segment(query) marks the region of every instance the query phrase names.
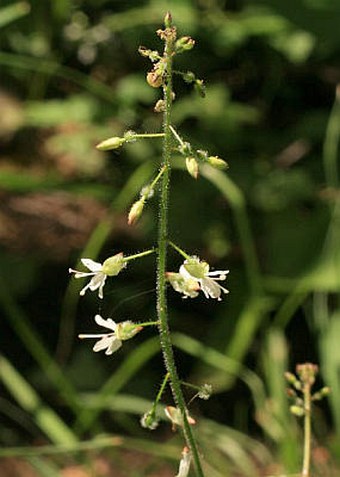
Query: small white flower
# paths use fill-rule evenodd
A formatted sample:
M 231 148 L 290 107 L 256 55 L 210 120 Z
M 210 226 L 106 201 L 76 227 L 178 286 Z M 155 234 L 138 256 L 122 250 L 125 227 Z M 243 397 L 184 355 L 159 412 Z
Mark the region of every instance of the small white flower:
M 187 280 L 191 278 L 197 281 L 206 298 L 215 298 L 219 301 L 221 301 L 221 293 L 230 293 L 227 289 L 221 286 L 217 281 L 224 281 L 230 270 L 216 271 L 209 272 L 209 263 L 200 260 L 199 258 L 194 256 L 184 262 L 184 263 L 180 268 L 179 272 L 182 277 Z
M 183 451 L 182 452 L 182 457 L 180 461 L 179 468 L 177 475 L 174 477 L 187 477 L 189 473 L 192 457 L 191 453 L 187 447 L 184 447 Z
M 111 257 L 106 260 L 102 264 L 91 259 L 86 258 L 82 258 L 81 261 L 90 272 L 83 272 L 69 268 L 69 273 L 74 273 L 76 278 L 82 278 L 92 276 L 92 278 L 88 284 L 80 291 L 80 295 L 83 296 L 88 288 L 92 291 L 98 290 L 98 294 L 99 298 L 103 299 L 103 289 L 107 276 L 114 276 L 118 274 L 126 265 L 122 252 Z
M 122 343 L 121 339 L 118 339 L 117 334 L 116 336 L 117 324 L 110 318 L 104 320 L 98 313 L 94 319 L 98 325 L 106 328 L 112 330 L 112 333 L 96 334 L 82 334 L 78 335 L 80 339 L 95 338 L 99 338 L 99 341 L 96 342 L 92 350 L 96 352 L 106 349 L 105 354 L 110 355 L 121 347 Z
M 119 323 L 114 322 L 111 318 L 104 320 L 98 313 L 94 319 L 98 325 L 113 331 L 109 333 L 97 334 L 81 334 L 77 336 L 81 339 L 94 338 L 100 338 L 95 344 L 93 348 L 94 352 L 105 350 L 105 355 L 111 355 L 122 346 L 122 341 L 124 341 L 131 338 L 140 331 L 142 327 L 130 321 L 126 321 Z
M 83 296 L 88 288 L 92 291 L 98 290 L 98 294 L 101 299 L 103 298 L 103 289 L 107 276 L 102 270 L 102 264 L 94 261 L 91 259 L 86 258 L 82 258 L 81 261 L 91 272 L 83 272 L 79 271 L 69 268 L 69 273 L 74 273 L 76 278 L 81 278 L 89 276 L 93 277 L 87 285 L 80 291 L 80 295 Z
M 200 290 L 200 286 L 197 280 L 191 277 L 186 278 L 182 274 L 178 273 L 171 272 L 167 272 L 166 277 L 174 289 L 176 291 L 183 294 L 183 298 L 188 298 L 186 297 L 194 298 L 198 296 L 198 291 Z

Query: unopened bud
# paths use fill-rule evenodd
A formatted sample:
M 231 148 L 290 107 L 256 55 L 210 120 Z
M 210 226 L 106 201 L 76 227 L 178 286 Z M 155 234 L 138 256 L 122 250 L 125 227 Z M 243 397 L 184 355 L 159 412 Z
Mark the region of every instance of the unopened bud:
M 290 408 L 291 413 L 299 417 L 300 417 L 304 416 L 305 412 L 303 408 L 299 406 L 295 405 L 291 405 Z
M 182 76 L 185 82 L 190 83 L 194 82 L 196 78 L 194 73 L 189 71 L 185 72 L 187 73 L 183 73 L 183 76 Z
M 194 46 L 196 41 L 189 36 L 185 36 L 180 38 L 176 41 L 175 48 L 177 53 L 182 53 L 180 52 L 191 50 Z
M 207 400 L 209 399 L 211 395 L 213 390 L 212 385 L 206 383 L 201 386 L 199 391 L 198 394 L 197 394 L 200 399 Z
M 195 179 L 197 179 L 199 174 L 199 169 L 198 164 L 195 158 L 193 157 L 187 157 L 186 160 L 186 166 L 187 170 L 191 176 Z
M 121 270 L 126 267 L 126 261 L 124 258 L 123 253 L 119 253 L 115 255 L 111 257 L 110 257 L 104 261 L 102 267 L 102 271 L 105 275 L 110 276 L 114 276 L 118 275 Z
M 143 57 L 147 57 L 153 62 L 154 62 L 160 59 L 159 51 L 155 50 L 148 49 L 142 46 L 141 45 L 138 49 L 138 51 Z
M 170 12 L 168 11 L 165 16 L 164 19 L 164 23 L 165 27 L 170 28 L 172 24 L 172 16 Z
M 207 159 L 208 163 L 213 167 L 220 170 L 224 170 L 228 168 L 228 166 L 227 162 L 217 156 L 209 156 Z
M 300 381 L 297 378 L 293 373 L 289 372 L 285 372 L 284 375 L 285 378 L 289 384 L 293 385 L 296 390 L 300 391 L 302 388 Z
M 164 112 L 166 108 L 166 104 L 165 101 L 160 99 L 156 103 L 154 109 L 155 112 L 160 113 Z
M 172 427 L 173 430 L 176 430 L 176 426 L 182 427 L 183 425 L 183 417 L 181 412 L 178 408 L 171 406 L 166 406 L 165 411 L 166 416 L 171 420 L 173 426 Z M 192 417 L 187 414 L 187 419 L 189 424 L 192 425 L 196 424 L 196 421 Z
M 129 212 L 128 217 L 128 224 L 131 225 L 135 223 L 140 217 L 142 213 L 144 206 L 144 202 L 146 202 L 142 199 L 140 199 L 133 204 Z
M 113 137 L 99 143 L 96 147 L 98 150 L 105 151 L 116 149 L 120 147 L 125 143 L 126 139 L 121 137 Z
M 331 391 L 330 387 L 326 387 L 328 386 L 324 387 L 317 392 L 313 394 L 312 399 L 313 401 L 322 400 L 324 397 L 329 395 Z
M 312 363 L 306 363 L 302 364 L 298 364 L 296 367 L 296 371 L 302 382 L 311 386 L 314 384 L 316 375 L 317 375 L 318 371 L 318 366 Z
M 206 94 L 206 88 L 204 83 L 203 80 L 197 79 L 196 81 L 195 79 L 195 83 L 194 87 L 198 94 L 203 98 L 205 98 Z
M 151 430 L 153 430 L 157 428 L 159 424 L 159 420 L 156 416 L 154 410 L 149 410 L 151 411 L 146 412 L 141 418 L 140 422 L 142 427 Z
M 163 76 L 159 73 L 156 71 L 154 70 L 147 73 L 147 77 L 146 78 L 149 85 L 154 88 L 159 88 L 163 83 Z

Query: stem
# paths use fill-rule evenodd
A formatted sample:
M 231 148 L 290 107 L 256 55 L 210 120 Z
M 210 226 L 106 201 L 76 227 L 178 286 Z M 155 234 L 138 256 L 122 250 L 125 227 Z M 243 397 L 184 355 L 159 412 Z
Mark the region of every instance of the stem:
M 197 477 L 204 477 L 196 444 L 196 442 L 187 418 L 187 410 L 180 383 L 175 362 L 168 320 L 166 288 L 166 270 L 167 254 L 168 232 L 168 216 L 170 173 L 170 166 L 172 139 L 171 124 L 172 88 L 172 58 L 174 50 L 174 40 L 170 34 L 167 38 L 165 43 L 164 58 L 166 62 L 166 76 L 163 88 L 165 107 L 163 123 L 163 129 L 164 133 L 162 165 L 165 169 L 161 179 L 161 185 L 159 211 L 157 267 L 157 312 L 159 323 L 160 342 L 166 369 L 170 377 L 170 383 L 174 400 L 176 405 L 182 414 L 183 422 L 183 431 L 186 442 L 191 451 L 196 471 Z
M 135 258 L 140 258 L 151 254 L 155 252 L 155 250 L 153 249 L 152 249 L 132 255 L 125 257 L 124 258 L 124 259 L 126 262 L 132 260 L 137 259 Z
M 311 449 L 311 386 L 309 383 L 305 383 L 303 392 L 304 396 L 304 412 L 305 410 L 304 419 L 304 453 L 303 458 L 302 477 L 310 477 L 310 471 Z
M 193 259 L 192 258 L 192 257 L 186 253 L 181 249 L 174 243 L 171 241 L 169 241 L 169 245 L 172 247 L 181 255 L 187 260 Z
M 135 139 L 152 138 L 164 138 L 164 133 L 146 133 L 142 134 L 134 134 L 128 137 L 128 139 Z

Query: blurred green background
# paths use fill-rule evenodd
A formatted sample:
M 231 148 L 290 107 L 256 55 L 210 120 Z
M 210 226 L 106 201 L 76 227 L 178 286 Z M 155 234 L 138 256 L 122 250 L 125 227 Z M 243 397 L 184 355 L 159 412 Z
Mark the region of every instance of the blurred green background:
M 162 118 L 152 111 L 160 92 L 149 87 L 144 78 L 150 64 L 137 53 L 138 47 L 162 48 L 156 33 L 166 12 L 169 8 L 180 33 L 196 39 L 195 49 L 178 57 L 177 69 L 193 71 L 207 83 L 205 100 L 176 78 L 173 120 L 181 135 L 195 146 L 228 160 L 228 173 L 204 168 L 197 182 L 184 171 L 182 159 L 174 157 L 170 213 L 171 239 L 186 250 L 207 260 L 216 269 L 231 269 L 227 280 L 230 293 L 220 304 L 200 298 L 185 301 L 169 289 L 173 337 L 182 379 L 198 384 L 213 383 L 214 393 L 209 401 L 194 401 L 189 408 L 198 421 L 197 435 L 210 477 L 259 476 L 298 472 L 301 459 L 301 427 L 290 414 L 283 373 L 308 360 L 320 364 L 319 386 L 325 383 L 333 388 L 329 399 L 316 407 L 314 421 L 313 463 L 315 476 L 334 476 L 340 456 L 340 216 L 338 162 L 340 106 L 336 91 L 340 76 L 340 4 L 327 0 L 153 0 L 137 1 L 93 0 L 23 1 L 1 0 L 0 15 L 0 309 L 1 316 L 0 399 L 1 426 L 0 475 L 26 477 L 64 475 L 133 477 L 174 475 L 183 442 L 163 423 L 153 434 L 140 428 L 139 417 L 149 408 L 164 374 L 156 333 L 147 329 L 110 358 L 92 352 L 90 343 L 77 341 L 78 332 L 95 332 L 93 317 L 97 312 L 118 319 L 155 319 L 155 268 L 153 255 L 136 262 L 106 286 L 106 298 L 101 304 L 93 293 L 78 301 L 81 284 L 68 276 L 68 269 L 84 256 L 100 260 L 121 251 L 129 255 L 153 246 L 156 235 L 157 199 L 150 200 L 138 225 L 127 227 L 127 211 L 157 169 L 161 153 L 161 142 L 141 141 L 109 154 L 95 150 L 97 142 L 131 129 L 141 133 L 160 131 Z M 168 267 L 176 271 L 182 260 L 171 250 Z M 163 402 L 172 404 L 169 392 Z

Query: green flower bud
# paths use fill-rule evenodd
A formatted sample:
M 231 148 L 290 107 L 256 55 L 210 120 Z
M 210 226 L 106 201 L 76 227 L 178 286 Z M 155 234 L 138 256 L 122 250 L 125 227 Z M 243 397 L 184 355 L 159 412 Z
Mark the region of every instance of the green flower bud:
M 150 410 L 143 415 L 140 421 L 142 427 L 151 430 L 153 430 L 157 428 L 159 424 L 159 420 L 156 416 L 154 410 Z
M 203 80 L 197 79 L 196 81 L 195 79 L 195 83 L 194 87 L 198 94 L 203 98 L 205 98 L 206 94 L 206 88 L 204 84 Z
M 170 28 L 172 24 L 172 16 L 170 12 L 168 11 L 165 16 L 164 19 L 164 23 L 165 27 Z
M 220 170 L 224 170 L 228 168 L 228 166 L 227 162 L 217 156 L 210 156 L 207 158 L 207 162 L 213 167 Z
M 313 394 L 312 399 L 313 401 L 322 400 L 324 397 L 329 395 L 331 391 L 330 387 L 326 387 L 328 386 L 324 387 L 317 392 Z
M 96 147 L 98 150 L 105 151 L 110 150 L 117 149 L 123 145 L 125 143 L 126 139 L 121 137 L 113 137 L 99 143 Z
M 300 382 L 294 374 L 290 372 L 285 372 L 284 375 L 285 379 L 287 380 L 289 384 L 293 385 L 295 389 L 299 391 L 300 390 L 302 389 L 301 383 Z
M 105 275 L 110 276 L 114 276 L 118 275 L 121 270 L 126 267 L 126 262 L 123 256 L 123 253 L 119 253 L 115 255 L 111 257 L 110 257 L 104 261 L 102 267 L 102 271 Z
M 299 406 L 295 405 L 291 405 L 290 408 L 291 413 L 299 417 L 300 417 L 304 416 L 305 412 L 303 408 Z
M 182 53 L 180 52 L 191 50 L 194 46 L 196 41 L 189 36 L 184 36 L 177 40 L 175 44 L 175 48 L 177 53 Z
M 143 57 L 147 57 L 153 62 L 154 62 L 160 59 L 160 55 L 159 55 L 158 51 L 148 49 L 142 46 L 140 46 L 138 50 L 138 51 Z
M 187 157 L 186 160 L 186 166 L 187 170 L 191 176 L 195 179 L 197 179 L 199 174 L 199 169 L 198 164 L 195 158 L 193 157 Z
M 183 73 L 183 78 L 185 82 L 190 83 L 194 82 L 196 79 L 195 74 L 192 72 L 188 71 L 185 73 Z
M 135 223 L 140 217 L 142 213 L 144 206 L 145 201 L 142 199 L 140 199 L 133 204 L 128 215 L 128 224 L 131 225 Z

